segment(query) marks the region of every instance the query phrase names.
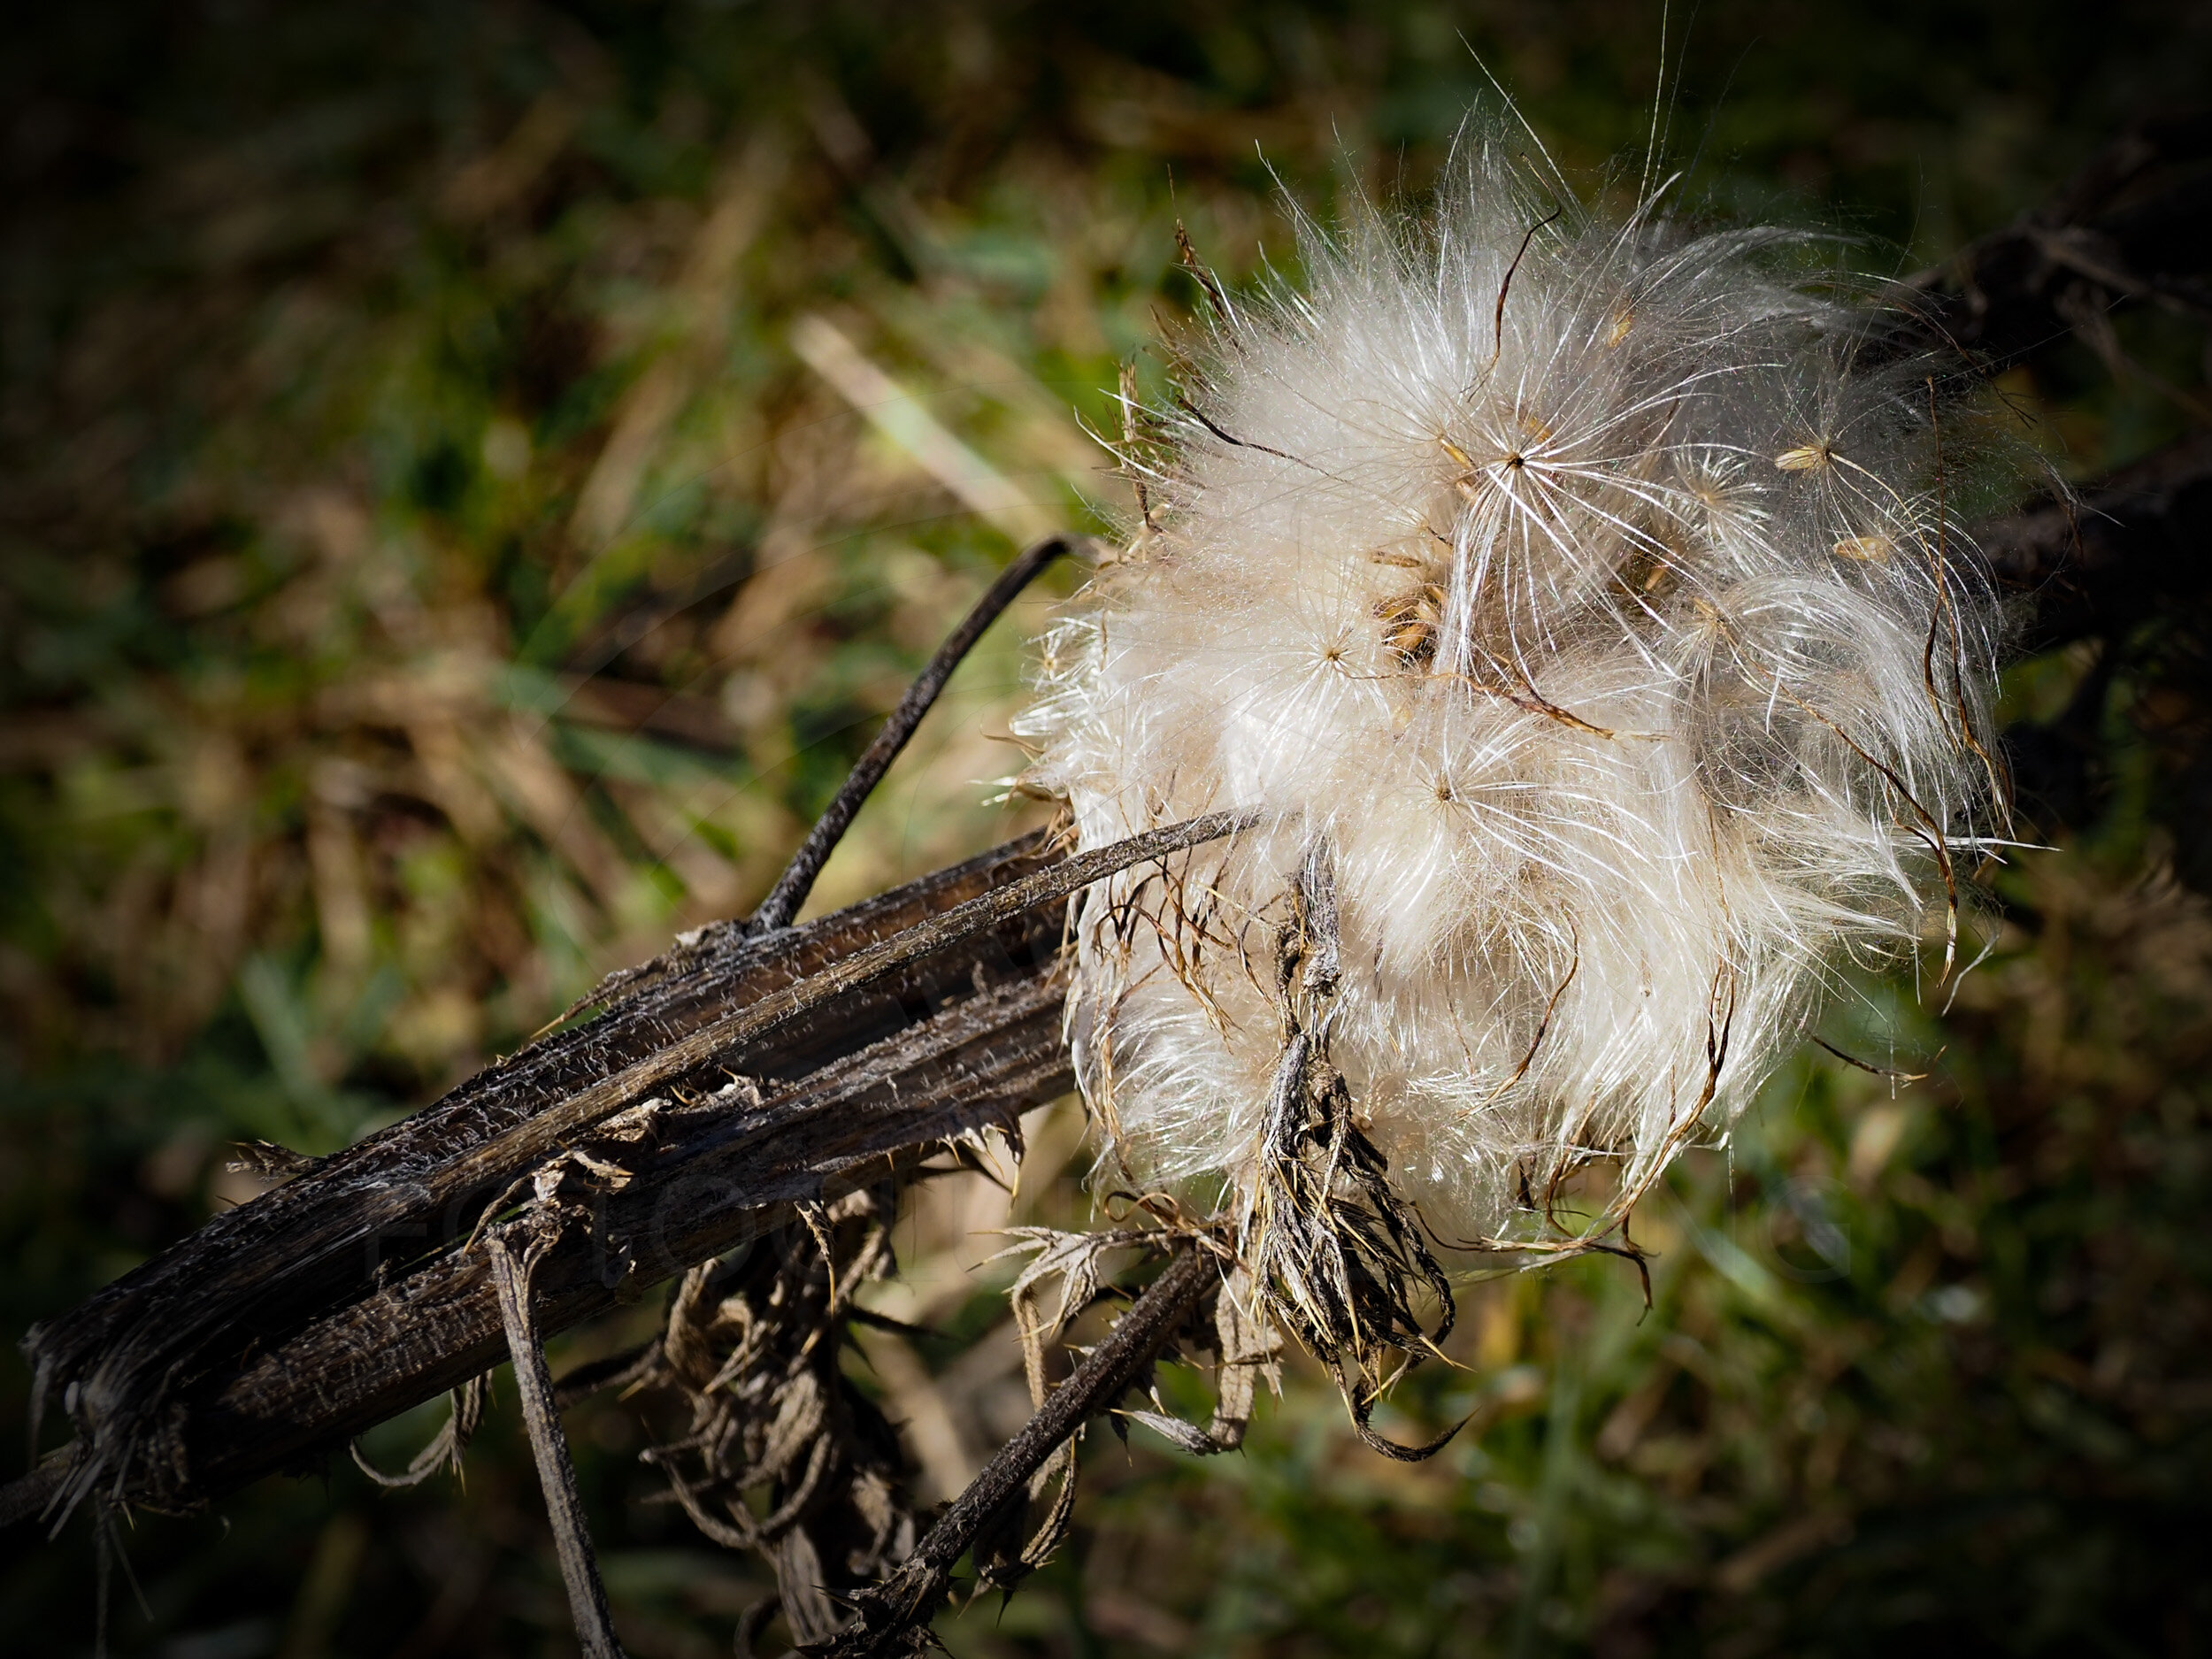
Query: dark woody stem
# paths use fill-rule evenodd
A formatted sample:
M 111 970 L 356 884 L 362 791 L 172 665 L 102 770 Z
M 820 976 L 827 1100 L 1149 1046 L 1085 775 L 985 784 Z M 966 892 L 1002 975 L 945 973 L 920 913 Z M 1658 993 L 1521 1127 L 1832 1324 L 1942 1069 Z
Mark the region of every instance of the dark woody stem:
M 910 1651 L 910 1632 L 927 1623 L 943 1601 L 952 1570 L 987 1523 L 1025 1494 L 1029 1482 L 1058 1448 L 1141 1378 L 1204 1288 L 1223 1269 L 1210 1250 L 1194 1247 L 1177 1250 L 1165 1269 L 1062 1385 L 1052 1393 L 1016 1438 L 1005 1445 L 948 1509 L 904 1563 L 887 1580 L 857 1596 L 857 1617 L 823 1653 L 833 1659 L 867 1659 Z
M 1034 544 L 1008 566 L 967 615 L 911 685 L 814 826 L 780 878 L 749 919 L 752 932 L 770 932 L 790 925 L 842 835 L 959 665 L 988 627 L 1049 563 L 1074 549 L 1068 536 L 1054 536 Z
M 518 1263 L 501 1233 L 494 1233 L 485 1240 L 523 1411 L 547 1506 L 580 1645 L 586 1659 L 625 1659 L 614 1633 L 603 1585 L 591 1545 L 571 1455 L 557 1412 L 554 1386 L 537 1331 L 533 1302 L 533 1276 L 543 1246 L 533 1240 Z

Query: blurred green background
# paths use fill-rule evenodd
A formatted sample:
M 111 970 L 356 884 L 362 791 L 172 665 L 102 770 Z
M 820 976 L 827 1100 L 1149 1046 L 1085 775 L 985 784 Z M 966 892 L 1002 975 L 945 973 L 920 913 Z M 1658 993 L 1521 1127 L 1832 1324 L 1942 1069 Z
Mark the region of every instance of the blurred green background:
M 0 354 L 0 1329 L 12 1340 L 255 1187 L 222 1164 L 241 1136 L 323 1152 L 431 1097 L 677 930 L 749 908 L 939 636 L 1025 535 L 1122 511 L 1096 442 L 1120 363 L 1160 375 L 1154 343 L 1197 297 L 1174 264 L 1174 219 L 1229 279 L 1295 264 L 1283 203 L 1424 189 L 1492 72 L 1571 173 L 1600 195 L 1632 182 L 1662 64 L 1659 8 L 1626 0 L 1425 4 L 253 4 L 53 7 L 9 26 Z M 1933 1062 L 1909 1089 L 1813 1055 L 1780 1078 L 1726 1149 L 1686 1156 L 1638 1231 L 1658 1251 L 1653 1312 L 1618 1262 L 1470 1286 L 1456 1360 L 1417 1373 L 1384 1415 L 1401 1438 L 1476 1413 L 1448 1454 L 1409 1469 L 1358 1450 L 1325 1380 L 1297 1365 L 1242 1455 L 1195 1463 L 1152 1441 L 1094 1444 L 1074 1543 L 1030 1588 L 940 1623 L 956 1655 L 2190 1654 L 2212 1649 L 2212 907 L 2173 872 L 2202 869 L 2179 794 L 2201 733 L 2141 649 L 2108 674 L 2080 647 L 2014 669 L 2008 708 L 2090 735 L 2087 778 L 2032 826 L 2050 845 L 1994 875 L 1996 950 L 1941 1015 L 1890 985 L 1832 1033 Z M 1842 227 L 1876 272 L 1926 265 L 2039 201 L 2130 116 L 2205 94 L 2212 32 L 2202 7 L 2133 3 L 1708 4 L 1670 19 L 1664 143 L 1702 211 Z M 111 1647 L 181 1659 L 572 1652 L 565 1602 L 508 1387 L 458 1486 L 383 1494 L 346 1463 L 124 1534 L 145 1610 L 118 1581 Z M 932 1188 L 900 1233 L 908 1274 L 876 1301 L 941 1338 L 870 1336 L 854 1371 L 910 1425 L 926 1496 L 943 1496 L 1025 1409 L 991 1254 L 1009 1202 L 977 1180 Z M 834 862 L 814 908 L 844 902 L 1028 826 L 998 795 L 1020 756 L 1002 737 L 1044 594 L 994 632 Z M 598 1400 L 570 1417 L 623 1639 L 637 1656 L 720 1653 L 765 1575 L 707 1546 L 656 1493 L 631 1409 Z M 2182 434 L 2191 406 L 2062 344 L 2007 380 L 2062 469 L 2085 479 Z M 95 1555 L 83 1518 L 50 1545 L 22 1527 L 0 1540 L 0 1628 L 13 1652 L 91 1650 Z M 1081 1218 L 1079 1122 L 1063 1106 L 1039 1122 L 1019 1217 Z M 2121 319 L 2138 358 L 2203 397 L 2200 331 L 2153 315 Z M 432 1408 L 370 1436 L 367 1453 L 396 1466 L 439 1420 Z M 21 1420 L 28 1381 L 11 1347 L 0 1363 L 0 1420 Z M 601 1331 L 557 1343 L 557 1365 L 621 1340 Z

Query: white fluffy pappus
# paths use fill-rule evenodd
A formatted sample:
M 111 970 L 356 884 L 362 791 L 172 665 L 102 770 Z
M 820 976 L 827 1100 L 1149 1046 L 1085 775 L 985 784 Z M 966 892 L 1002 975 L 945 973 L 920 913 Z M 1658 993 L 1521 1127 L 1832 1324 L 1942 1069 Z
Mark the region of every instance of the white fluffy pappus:
M 1070 1024 L 1086 1096 L 1138 1179 L 1244 1185 L 1284 1040 L 1274 962 L 1297 871 L 1317 837 L 1334 861 L 1343 971 L 1327 1039 L 1361 1124 L 1437 1235 L 1487 1248 L 1588 1240 L 1615 1225 L 1683 1144 L 1724 1128 L 1815 1018 L 1847 963 L 1892 960 L 1932 936 L 1954 957 L 1961 860 L 2002 821 L 2004 791 L 1987 714 L 1998 624 L 1985 577 L 1946 497 L 1958 465 L 1927 365 L 1862 362 L 1865 318 L 1777 274 L 1803 235 L 1770 229 L 1690 234 L 1645 209 L 1611 222 L 1480 140 L 1466 145 L 1434 211 L 1416 221 L 1364 210 L 1337 236 L 1303 227 L 1308 281 L 1234 303 L 1208 280 L 1217 314 L 1168 408 L 1123 453 L 1142 504 L 1126 553 L 1104 566 L 1043 647 L 1038 696 L 1015 728 L 1036 747 L 1032 787 L 1065 800 L 1085 848 L 1223 808 L 1254 814 L 1253 829 L 1116 879 L 1081 910 Z M 1596 1159 L 1619 1165 L 1603 1212 L 1571 1226 L 1555 1213 L 1562 1182 Z

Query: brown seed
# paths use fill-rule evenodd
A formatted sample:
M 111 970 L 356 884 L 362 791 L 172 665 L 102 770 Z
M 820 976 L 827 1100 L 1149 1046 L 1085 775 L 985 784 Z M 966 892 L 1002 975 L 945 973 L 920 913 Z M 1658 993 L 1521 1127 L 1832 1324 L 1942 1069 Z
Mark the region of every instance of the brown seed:
M 1834 542 L 1832 551 L 1836 557 L 1862 562 L 1878 564 L 1887 564 L 1896 549 L 1893 539 L 1884 535 L 1873 534 L 1842 538 Z

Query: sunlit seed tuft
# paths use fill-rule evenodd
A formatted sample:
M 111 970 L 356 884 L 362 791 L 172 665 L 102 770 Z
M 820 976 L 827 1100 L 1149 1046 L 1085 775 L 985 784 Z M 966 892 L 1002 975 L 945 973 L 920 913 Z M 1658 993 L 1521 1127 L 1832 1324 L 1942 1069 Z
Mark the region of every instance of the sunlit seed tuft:
M 1032 782 L 1067 800 L 1083 846 L 1224 808 L 1254 813 L 1254 830 L 1107 884 L 1080 912 L 1069 1024 L 1080 1077 L 1134 1179 L 1205 1182 L 1251 1201 L 1287 1156 L 1271 1114 L 1292 1020 L 1278 982 L 1315 848 L 1326 845 L 1341 946 L 1325 1038 L 1353 1113 L 1440 1238 L 1568 1248 L 1615 1225 L 1682 1147 L 1724 1130 L 1841 982 L 1843 970 L 1939 937 L 1954 952 L 1962 859 L 2002 816 L 1988 711 L 1997 634 L 1987 582 L 1947 506 L 1966 457 L 1938 448 L 1924 365 L 1863 365 L 1847 312 L 1779 273 L 1809 239 L 1757 227 L 1699 235 L 1666 222 L 1656 202 L 1614 222 L 1478 138 L 1425 223 L 1363 211 L 1335 235 L 1305 226 L 1306 291 L 1280 286 L 1218 310 L 1170 408 L 1133 537 L 1164 552 L 1103 568 L 1055 636 L 1021 731 L 1041 751 Z M 1564 1183 L 1594 1161 L 1614 1166 L 1602 1194 L 1570 1201 Z

